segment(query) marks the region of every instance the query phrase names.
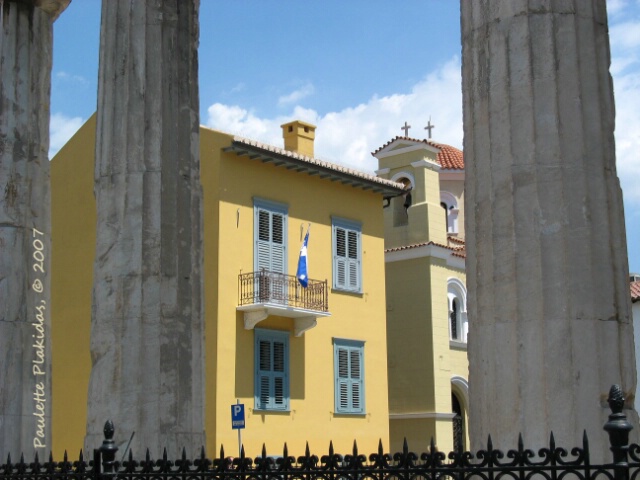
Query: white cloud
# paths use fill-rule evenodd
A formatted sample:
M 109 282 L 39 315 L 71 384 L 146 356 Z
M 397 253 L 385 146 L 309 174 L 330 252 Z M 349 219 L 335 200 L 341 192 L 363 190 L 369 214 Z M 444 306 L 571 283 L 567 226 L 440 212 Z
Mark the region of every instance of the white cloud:
M 625 197 L 628 203 L 635 204 L 636 208 L 640 208 L 640 115 L 640 72 L 636 71 L 632 73 L 614 76 L 614 84 L 616 104 L 616 129 L 615 133 L 617 166 L 617 171 Z
M 370 172 L 377 168 L 377 163 L 370 153 L 394 138 L 405 133 L 400 128 L 406 121 L 414 127 L 409 131 L 409 137 L 426 138 L 427 133 L 424 129 L 430 116 L 436 127 L 433 132 L 433 140 L 462 148 L 461 78 L 459 58 L 453 58 L 414 86 L 410 92 L 381 97 L 375 96 L 365 103 L 321 116 L 315 111 L 296 105 L 288 115 L 281 115 L 270 119 L 257 117 L 251 112 L 238 106 L 217 103 L 209 107 L 206 126 L 235 133 L 275 145 L 283 145 L 280 124 L 297 119 L 317 125 L 315 148 L 316 157 L 347 165 Z
M 54 78 L 73 83 L 86 84 L 88 83 L 87 79 L 82 76 L 78 75 L 71 74 L 64 71 L 60 71 L 56 73 Z
M 279 97 L 278 102 L 278 106 L 284 106 L 292 104 L 298 102 L 303 99 L 311 95 L 315 92 L 315 88 L 312 83 L 308 83 L 287 95 Z
M 85 121 L 79 117 L 68 117 L 59 113 L 50 115 L 50 139 L 49 158 L 52 158 L 76 132 Z

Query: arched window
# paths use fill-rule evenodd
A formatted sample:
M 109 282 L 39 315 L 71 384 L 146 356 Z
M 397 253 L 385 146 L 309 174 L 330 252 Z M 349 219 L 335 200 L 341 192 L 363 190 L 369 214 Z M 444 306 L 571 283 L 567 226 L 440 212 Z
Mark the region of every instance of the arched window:
M 453 342 L 467 343 L 467 338 L 468 328 L 466 302 L 466 288 L 463 282 L 456 278 L 450 278 L 448 281 L 448 305 L 450 340 Z
M 445 218 L 447 230 L 447 233 L 457 234 L 459 230 L 458 227 L 458 217 L 459 211 L 457 198 L 451 193 L 446 191 L 442 191 L 440 197 L 441 201 L 440 205 L 442 206 L 445 211 Z
M 465 449 L 465 431 L 464 412 L 460 401 L 455 392 L 451 392 L 452 406 L 452 412 L 454 413 L 453 422 L 453 450 L 457 453 L 462 453 Z

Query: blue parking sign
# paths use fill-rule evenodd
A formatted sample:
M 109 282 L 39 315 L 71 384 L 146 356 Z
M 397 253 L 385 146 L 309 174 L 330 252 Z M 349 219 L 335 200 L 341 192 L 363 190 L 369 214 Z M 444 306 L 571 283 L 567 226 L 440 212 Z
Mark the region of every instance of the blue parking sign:
M 238 404 L 231 404 L 232 429 L 245 429 L 245 421 L 244 404 Z

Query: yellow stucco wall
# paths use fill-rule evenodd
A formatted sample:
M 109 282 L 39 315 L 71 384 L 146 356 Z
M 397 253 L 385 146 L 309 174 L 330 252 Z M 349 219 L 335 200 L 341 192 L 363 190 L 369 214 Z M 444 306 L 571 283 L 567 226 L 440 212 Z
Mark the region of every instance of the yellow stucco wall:
M 380 438 L 388 446 L 388 420 L 386 364 L 382 198 L 376 194 L 228 153 L 222 153 L 218 166 L 208 165 L 204 155 L 202 168 L 205 185 L 205 205 L 219 205 L 217 300 L 207 304 L 207 330 L 217 331 L 216 356 L 218 382 L 207 379 L 207 405 L 215 404 L 215 410 L 207 409 L 208 449 L 225 446 L 225 451 L 237 451 L 237 432 L 231 429 L 230 405 L 240 399 L 247 410 L 247 428 L 242 432 L 246 451 L 259 452 L 265 441 L 269 454 L 280 454 L 285 439 L 291 452 L 303 452 L 307 441 L 312 451 L 325 451 L 331 439 L 337 451 L 350 451 L 356 438 L 362 451 L 374 451 Z M 318 318 L 318 326 L 297 337 L 290 335 L 290 413 L 254 411 L 254 382 L 253 331 L 244 329 L 243 314 L 237 311 L 239 273 L 253 271 L 254 198 L 277 202 L 288 207 L 287 273 L 295 274 L 300 247 L 309 222 L 311 229 L 308 251 L 309 274 L 312 279 L 329 280 L 329 318 Z M 334 414 L 333 337 L 364 341 L 366 414 L 346 416 Z M 362 226 L 362 262 L 363 294 L 338 292 L 332 289 L 332 215 L 359 222 Z M 211 145 L 214 150 L 229 145 L 231 137 L 204 128 L 201 134 L 203 144 Z M 293 321 L 289 318 L 270 317 L 256 326 L 293 332 Z M 220 182 L 214 189 L 208 183 L 217 167 Z M 205 222 L 206 238 L 216 238 L 209 223 Z M 206 278 L 217 275 L 206 263 Z M 205 255 L 216 248 L 207 245 Z
M 312 451 L 324 454 L 331 439 L 337 452 L 350 453 L 355 438 L 362 452 L 376 451 L 379 438 L 387 449 L 389 434 L 386 365 L 385 304 L 382 205 L 381 195 L 223 152 L 232 137 L 202 127 L 201 132 L 201 179 L 203 187 L 206 379 L 205 384 L 205 426 L 208 456 L 218 455 L 222 443 L 228 455 L 237 455 L 237 431 L 231 429 L 230 407 L 238 398 L 247 408 L 247 426 L 242 435 L 247 455 L 258 455 L 264 442 L 270 455 L 279 455 L 286 440 L 291 454 L 303 454 L 307 440 Z M 53 449 L 54 455 L 59 458 L 64 450 L 75 453 L 82 447 L 85 429 L 87 387 L 90 373 L 89 341 L 91 316 L 91 296 L 96 215 L 93 193 L 93 170 L 95 123 L 93 116 L 52 161 L 52 251 Z M 318 318 L 318 326 L 299 337 L 290 336 L 290 380 L 291 408 L 289 412 L 267 413 L 253 411 L 254 332 L 244 329 L 242 312 L 238 312 L 238 273 L 253 271 L 253 197 L 284 203 L 288 206 L 288 273 L 295 274 L 303 230 L 312 223 L 309 245 L 309 277 L 329 281 L 329 318 Z M 339 415 L 334 413 L 333 337 L 364 341 L 366 415 Z M 331 216 L 357 221 L 362 224 L 362 295 L 332 290 Z M 271 316 L 257 327 L 292 331 L 293 320 Z
M 93 189 L 94 166 L 95 114 L 76 133 L 73 141 L 66 144 L 51 161 L 50 171 L 51 177 L 52 255 L 51 259 L 52 337 L 52 445 L 55 458 L 60 459 L 66 449 L 72 458 L 76 458 L 83 445 L 86 424 L 88 383 L 91 367 L 89 343 L 91 324 L 91 300 L 93 280 L 93 264 L 96 240 L 95 229 L 96 216 Z

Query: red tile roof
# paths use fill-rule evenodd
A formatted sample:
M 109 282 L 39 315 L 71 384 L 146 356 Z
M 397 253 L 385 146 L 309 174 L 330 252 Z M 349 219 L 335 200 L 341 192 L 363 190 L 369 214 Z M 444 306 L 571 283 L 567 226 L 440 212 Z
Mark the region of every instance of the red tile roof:
M 452 251 L 452 255 L 462 258 L 466 258 L 466 252 L 464 246 L 460 247 L 454 247 L 447 245 L 445 245 L 431 241 L 409 245 L 385 249 L 385 253 L 401 251 L 426 246 L 435 246 L 443 248 Z
M 631 298 L 633 303 L 640 301 L 640 281 L 635 281 L 630 283 L 630 288 Z
M 372 153 L 373 156 L 389 145 L 398 140 L 404 140 L 412 142 L 422 143 L 440 149 L 440 151 L 437 155 L 437 161 L 443 169 L 452 170 L 464 170 L 464 165 L 463 152 L 455 147 L 446 144 L 438 143 L 424 139 L 414 139 L 409 137 L 397 136 Z

